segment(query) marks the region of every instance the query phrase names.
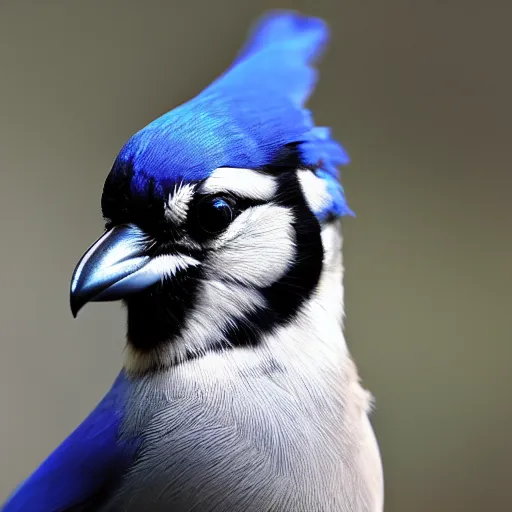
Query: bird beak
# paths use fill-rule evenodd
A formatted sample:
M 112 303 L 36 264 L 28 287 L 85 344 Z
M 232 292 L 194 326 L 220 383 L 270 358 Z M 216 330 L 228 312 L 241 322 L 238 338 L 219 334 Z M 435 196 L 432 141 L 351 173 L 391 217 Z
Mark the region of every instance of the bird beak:
M 152 259 L 148 253 L 153 241 L 141 229 L 132 224 L 116 226 L 108 231 L 92 245 L 82 257 L 75 269 L 71 280 L 70 299 L 71 310 L 74 317 L 85 304 L 92 301 L 111 301 L 118 300 L 131 293 L 138 292 L 159 281 L 162 277 L 156 265 L 148 265 Z

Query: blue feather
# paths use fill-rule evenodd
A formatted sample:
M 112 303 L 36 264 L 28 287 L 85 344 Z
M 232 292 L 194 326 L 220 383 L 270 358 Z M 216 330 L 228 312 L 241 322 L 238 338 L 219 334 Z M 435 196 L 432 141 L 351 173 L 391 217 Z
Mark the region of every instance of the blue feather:
M 301 162 L 326 181 L 332 202 L 315 214 L 321 219 L 329 215 L 339 216 L 352 213 L 348 207 L 338 174 L 338 166 L 348 164 L 348 157 L 341 145 L 333 139 L 328 128 L 315 126 L 311 113 L 304 106 L 316 83 L 316 71 L 310 66 L 319 56 L 328 40 L 328 28 L 322 20 L 303 16 L 292 12 L 275 12 L 262 19 L 231 67 L 195 98 L 159 118 L 134 135 L 124 146 L 114 164 L 110 179 L 122 179 L 131 168 L 131 192 L 136 197 L 147 194 L 151 186 L 161 192 L 172 189 L 176 183 L 202 180 L 218 167 L 259 168 L 280 164 L 278 159 L 284 147 L 291 146 L 297 148 Z M 51 512 L 62 511 L 88 503 L 123 475 L 134 459 L 139 441 L 120 436 L 129 381 L 122 372 L 109 392 L 90 415 L 11 496 L 2 510 L 6 512 Z
M 55 512 L 65 510 L 89 500 L 102 491 L 103 487 L 115 481 L 130 464 L 135 453 L 137 443 L 135 439 L 119 439 L 118 435 L 123 413 L 126 391 L 129 383 L 125 375 L 121 373 L 106 396 L 86 419 L 42 464 L 30 477 L 17 488 L 2 508 L 2 512 Z
M 303 164 L 315 170 L 318 176 L 326 180 L 332 201 L 322 212 L 314 212 L 321 218 L 331 214 L 338 215 L 351 214 L 338 175 L 338 166 L 348 164 L 348 157 L 341 145 L 332 138 L 329 129 L 315 126 L 311 113 L 303 107 L 315 85 L 316 71 L 310 66 L 319 56 L 328 39 L 328 28 L 321 19 L 302 16 L 294 12 L 278 11 L 266 16 L 256 25 L 249 40 L 230 68 L 195 98 L 155 120 L 132 137 L 122 149 L 112 169 L 110 179 L 123 175 L 128 165 L 133 171 L 131 192 L 134 196 L 147 194 L 150 182 L 164 193 L 169 191 L 179 182 L 190 182 L 206 179 L 217 167 L 260 168 L 274 164 L 285 146 L 296 146 Z
M 324 20 L 301 16 L 296 13 L 287 11 L 275 11 L 265 15 L 255 24 L 247 42 L 232 65 L 234 65 L 250 56 L 271 48 L 291 46 L 296 50 L 301 48 L 306 60 L 314 59 L 320 48 L 327 43 L 328 30 Z

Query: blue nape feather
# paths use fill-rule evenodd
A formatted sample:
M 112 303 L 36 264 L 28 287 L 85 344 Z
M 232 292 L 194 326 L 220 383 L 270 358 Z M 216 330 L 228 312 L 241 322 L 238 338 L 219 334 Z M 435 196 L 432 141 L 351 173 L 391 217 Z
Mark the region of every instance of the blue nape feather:
M 2 512 L 51 512 L 62 511 L 92 500 L 108 484 L 113 484 L 122 473 L 131 463 L 137 447 L 137 439 L 120 439 L 118 431 L 123 417 L 123 410 L 125 406 L 125 395 L 129 382 L 122 372 L 116 380 L 111 389 L 95 409 L 85 420 L 43 463 L 32 475 L 15 490 L 2 509 Z
M 150 179 L 164 192 L 171 190 L 176 183 L 202 180 L 218 167 L 259 168 L 274 165 L 284 147 L 292 145 L 297 147 L 301 163 L 305 166 L 314 169 L 317 175 L 326 180 L 332 201 L 322 212 L 316 212 L 320 218 L 330 215 L 339 216 L 352 213 L 346 202 L 343 189 L 338 179 L 338 166 L 348 163 L 348 157 L 341 145 L 332 139 L 329 129 L 315 126 L 311 113 L 303 107 L 315 84 L 316 72 L 310 65 L 320 54 L 328 38 L 328 28 L 322 20 L 303 16 L 290 12 L 274 12 L 261 20 L 256 26 L 248 42 L 230 68 L 195 98 L 160 117 L 133 136 L 122 149 L 111 172 L 112 180 L 129 165 L 133 171 L 131 191 L 134 195 L 143 195 Z

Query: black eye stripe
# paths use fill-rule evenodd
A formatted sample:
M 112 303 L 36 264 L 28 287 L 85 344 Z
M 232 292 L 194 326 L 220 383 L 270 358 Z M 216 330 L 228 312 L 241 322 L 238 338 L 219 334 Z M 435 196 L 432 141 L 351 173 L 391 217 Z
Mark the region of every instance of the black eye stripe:
M 219 235 L 226 230 L 233 221 L 246 209 L 267 203 L 265 201 L 243 198 L 231 193 L 205 194 L 195 194 L 188 207 L 186 229 L 191 236 L 200 243 Z M 215 211 L 215 206 L 220 206 L 219 211 Z M 229 207 L 229 216 L 225 206 Z
M 196 183 L 196 190 L 186 209 L 187 219 L 185 223 L 180 224 L 165 216 L 165 206 L 168 199 L 168 195 L 164 197 L 155 197 L 143 204 L 131 203 L 109 212 L 112 216 L 105 215 L 105 229 L 107 230 L 118 224 L 133 223 L 145 230 L 151 236 L 160 242 L 164 242 L 175 239 L 188 233 L 199 242 L 209 237 L 193 237 L 194 225 L 193 213 L 196 209 L 199 202 L 205 198 L 224 198 L 231 205 L 233 214 L 232 221 L 248 208 L 266 204 L 268 201 L 244 197 L 229 191 L 213 194 L 200 193 Z

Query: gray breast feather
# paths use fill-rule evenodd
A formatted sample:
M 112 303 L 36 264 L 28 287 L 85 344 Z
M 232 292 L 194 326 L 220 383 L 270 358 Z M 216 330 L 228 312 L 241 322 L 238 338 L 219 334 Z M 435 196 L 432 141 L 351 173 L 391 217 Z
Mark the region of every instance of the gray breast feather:
M 195 512 L 375 512 L 379 510 L 377 492 L 371 476 L 375 462 L 380 463 L 376 449 L 366 437 L 374 435 L 363 410 L 355 416 L 342 400 L 328 400 L 303 381 L 290 385 L 283 374 L 281 383 L 267 376 L 238 379 L 235 386 L 228 382 L 214 382 L 204 386 L 198 383 L 183 386 L 171 381 L 167 387 L 165 403 L 158 400 L 158 411 L 152 413 L 150 422 L 145 427 L 142 443 L 136 461 L 117 490 L 99 510 L 103 511 L 156 512 L 164 511 Z M 144 415 L 139 412 L 131 419 L 139 423 Z M 150 412 L 146 395 L 144 403 Z

